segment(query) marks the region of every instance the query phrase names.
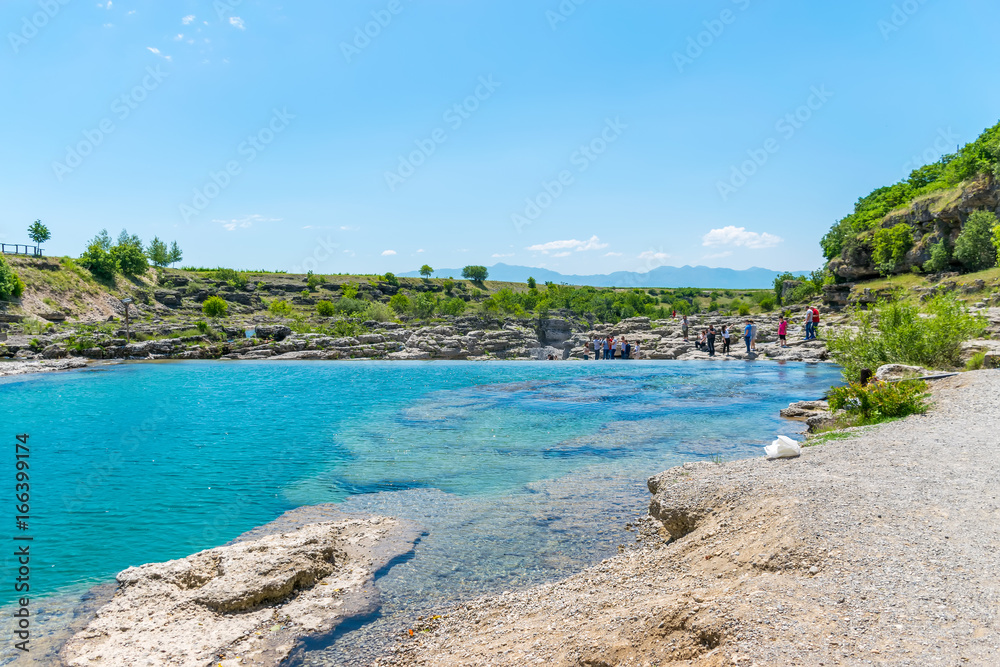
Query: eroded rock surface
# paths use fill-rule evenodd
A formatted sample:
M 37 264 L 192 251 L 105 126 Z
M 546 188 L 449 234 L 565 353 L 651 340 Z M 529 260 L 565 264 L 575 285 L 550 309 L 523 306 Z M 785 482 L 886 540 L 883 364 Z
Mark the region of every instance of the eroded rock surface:
M 411 549 L 416 529 L 393 519 L 377 516 L 304 524 L 285 523 L 286 532 L 265 535 L 198 553 L 183 559 L 130 568 L 117 575 L 118 590 L 87 627 L 69 640 L 61 655 L 70 667 L 105 665 L 184 666 L 277 665 L 291 652 L 299 638 L 310 633 L 329 632 L 347 617 L 370 610 L 377 600 L 372 584 L 373 573 L 396 556 Z

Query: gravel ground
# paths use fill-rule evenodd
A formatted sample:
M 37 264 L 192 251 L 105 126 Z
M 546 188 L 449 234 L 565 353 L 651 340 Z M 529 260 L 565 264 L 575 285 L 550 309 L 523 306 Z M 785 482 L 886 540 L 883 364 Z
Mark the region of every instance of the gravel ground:
M 413 619 L 414 637 L 402 636 L 396 651 L 378 665 L 536 665 L 606 667 L 621 665 L 1000 665 L 1000 500 L 1000 371 L 979 371 L 937 382 L 930 414 L 862 430 L 805 450 L 801 458 L 771 462 L 759 459 L 721 464 L 688 464 L 652 478 L 650 515 L 636 526 L 637 538 L 622 554 L 560 582 L 478 601 L 454 610 L 441 610 L 442 618 Z
M 88 365 L 86 360 L 80 359 L 67 359 L 63 360 L 46 360 L 42 361 L 20 360 L 9 360 L 0 361 L 0 377 L 10 376 L 34 373 L 68 370 L 82 368 Z

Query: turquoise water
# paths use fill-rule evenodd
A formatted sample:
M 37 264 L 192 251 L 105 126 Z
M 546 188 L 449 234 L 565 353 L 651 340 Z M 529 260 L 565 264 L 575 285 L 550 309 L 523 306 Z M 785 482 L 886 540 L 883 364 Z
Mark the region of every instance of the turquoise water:
M 0 382 L 0 409 L 10 445 L 7 464 L 12 477 L 14 433 L 30 433 L 32 594 L 36 597 L 77 591 L 108 580 L 128 566 L 180 557 L 224 543 L 296 506 L 334 502 L 351 511 L 376 511 L 419 520 L 428 532 L 413 557 L 380 580 L 388 614 L 500 587 L 532 584 L 612 553 L 623 535 L 601 521 L 639 516 L 649 500 L 642 483 L 647 476 L 684 461 L 718 455 L 728 458 L 757 456 L 776 433 L 794 434 L 800 425 L 779 419 L 778 410 L 793 400 L 818 397 L 839 378 L 838 368 L 826 365 L 633 361 L 612 363 L 178 362 L 132 364 Z M 0 605 L 14 600 L 11 588 L 3 585 Z M 324 647 L 301 659 L 305 663 L 334 649 Z M 9 532 L 14 533 L 12 501 Z

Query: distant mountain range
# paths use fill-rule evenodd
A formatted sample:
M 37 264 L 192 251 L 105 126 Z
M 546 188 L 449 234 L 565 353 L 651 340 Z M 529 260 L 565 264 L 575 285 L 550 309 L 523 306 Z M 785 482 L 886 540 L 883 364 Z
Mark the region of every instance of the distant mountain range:
M 513 282 L 524 282 L 532 276 L 540 283 L 550 282 L 599 287 L 635 287 L 678 288 L 683 287 L 733 289 L 767 289 L 772 287 L 774 279 L 783 272 L 754 267 L 744 270 L 698 266 L 671 267 L 662 266 L 645 273 L 621 271 L 609 274 L 589 275 L 567 275 L 541 268 L 510 265 L 499 263 L 489 268 L 489 280 Z M 461 277 L 462 269 L 441 269 L 434 272 L 434 278 Z M 418 271 L 399 274 L 404 277 L 420 277 Z M 808 275 L 808 272 L 798 271 L 794 275 Z

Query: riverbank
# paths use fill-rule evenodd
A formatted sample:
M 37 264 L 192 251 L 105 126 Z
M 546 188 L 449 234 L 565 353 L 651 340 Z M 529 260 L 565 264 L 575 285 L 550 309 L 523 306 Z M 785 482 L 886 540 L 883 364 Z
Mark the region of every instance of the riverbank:
M 769 462 L 761 458 L 722 464 L 702 463 L 675 468 L 650 479 L 650 515 L 639 523 L 635 548 L 558 583 L 481 600 L 455 610 L 441 610 L 442 619 L 415 622 L 415 639 L 403 638 L 396 654 L 376 665 L 684 665 L 995 664 L 1000 660 L 1000 628 L 995 613 L 1000 597 L 994 578 L 996 548 L 1000 540 L 1000 511 L 995 476 L 1000 456 L 995 444 L 1000 421 L 1000 372 L 983 370 L 936 382 L 932 410 L 926 415 L 856 431 L 804 451 L 802 458 Z

